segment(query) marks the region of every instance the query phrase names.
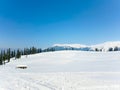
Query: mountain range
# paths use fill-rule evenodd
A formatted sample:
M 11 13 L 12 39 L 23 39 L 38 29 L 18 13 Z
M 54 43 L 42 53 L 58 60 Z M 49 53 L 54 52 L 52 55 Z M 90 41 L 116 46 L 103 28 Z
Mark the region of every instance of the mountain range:
M 112 51 L 120 51 L 120 41 L 115 41 L 113 42 L 106 42 L 101 44 L 91 45 L 76 44 L 55 44 L 51 47 L 48 48 L 50 49 L 54 49 L 55 51 L 66 50 L 74 50 L 87 51 L 99 51 L 103 52 Z

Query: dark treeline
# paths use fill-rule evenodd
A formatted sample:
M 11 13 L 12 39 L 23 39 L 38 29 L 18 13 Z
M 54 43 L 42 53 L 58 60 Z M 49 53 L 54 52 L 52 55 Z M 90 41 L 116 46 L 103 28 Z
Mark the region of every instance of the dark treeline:
M 116 46 L 117 47 L 111 47 L 107 50 L 110 51 L 120 51 L 120 48 Z M 95 48 L 95 51 L 104 51 L 101 49 Z
M 1 50 L 0 55 L 0 65 L 2 65 L 11 61 L 9 60 L 12 58 L 18 59 L 21 58 L 22 55 L 26 55 L 26 57 L 29 55 L 40 53 L 44 52 L 55 51 L 53 48 L 48 48 L 43 50 L 40 48 L 30 47 L 32 48 L 25 48 L 22 50 L 19 49 L 15 50 L 11 50 L 10 48 L 6 50 Z

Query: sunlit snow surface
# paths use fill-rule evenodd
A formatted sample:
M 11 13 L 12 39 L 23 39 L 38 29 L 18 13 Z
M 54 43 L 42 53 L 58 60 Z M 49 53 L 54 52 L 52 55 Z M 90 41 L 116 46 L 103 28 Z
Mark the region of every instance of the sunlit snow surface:
M 12 59 L 10 63 L 6 64 L 7 65 L 0 66 L 0 90 L 120 90 L 120 52 L 91 52 L 85 51 L 87 52 L 81 51 L 59 51 L 55 52 L 52 52 L 37 54 L 29 56 L 28 57 L 24 56 L 20 59 L 16 60 Z M 27 69 L 23 69 L 15 68 L 19 65 L 24 65 L 28 67 Z

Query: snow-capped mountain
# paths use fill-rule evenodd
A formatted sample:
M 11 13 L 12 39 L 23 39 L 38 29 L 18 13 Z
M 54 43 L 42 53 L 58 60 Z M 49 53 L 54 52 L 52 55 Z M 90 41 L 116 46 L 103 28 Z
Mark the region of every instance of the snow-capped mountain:
M 89 45 L 75 44 L 55 44 L 51 47 L 49 48 L 52 48 L 57 51 L 62 50 L 75 50 L 88 51 L 120 51 L 120 41 L 115 41 L 117 42 L 113 41 L 115 42 L 106 42 L 101 44 L 93 45 Z

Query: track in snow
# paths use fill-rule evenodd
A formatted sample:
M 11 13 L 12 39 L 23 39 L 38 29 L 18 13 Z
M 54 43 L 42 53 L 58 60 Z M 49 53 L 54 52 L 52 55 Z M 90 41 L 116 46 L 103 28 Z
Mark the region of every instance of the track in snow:
M 3 77 L 7 79 L 5 80 L 11 82 L 5 82 L 5 89 L 3 90 L 120 90 L 120 77 L 119 79 L 120 73 L 116 72 L 116 73 L 111 72 L 107 73 L 103 72 L 100 73 L 94 72 L 73 73 L 65 72 L 67 73 L 60 72 L 62 73 L 36 73 L 38 74 L 32 73 L 28 73 L 14 74 L 12 77 L 9 73 L 9 76 L 6 78 L 5 76 Z M 108 76 L 112 78 L 111 79 L 107 79 Z M 19 77 L 16 77 L 17 76 Z

